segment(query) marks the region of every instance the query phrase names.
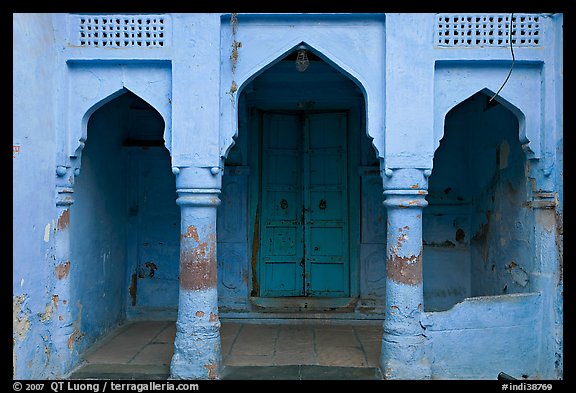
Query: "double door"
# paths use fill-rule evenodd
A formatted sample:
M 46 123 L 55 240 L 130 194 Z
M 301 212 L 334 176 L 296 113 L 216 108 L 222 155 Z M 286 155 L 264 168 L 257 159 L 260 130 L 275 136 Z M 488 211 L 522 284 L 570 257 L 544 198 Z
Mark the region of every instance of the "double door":
M 294 114 L 264 113 L 262 125 L 260 216 L 260 296 L 298 296 L 349 297 L 349 258 L 347 148 L 347 114 L 342 112 L 335 113 Z

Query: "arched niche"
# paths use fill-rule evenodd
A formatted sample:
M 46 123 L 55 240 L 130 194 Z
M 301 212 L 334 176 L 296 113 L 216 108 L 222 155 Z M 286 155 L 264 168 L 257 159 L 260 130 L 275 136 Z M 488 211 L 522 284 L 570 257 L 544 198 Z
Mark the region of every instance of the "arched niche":
M 491 99 L 491 104 L 499 103 L 513 113 L 519 119 L 518 138 L 526 152 L 528 159 L 538 159 L 542 157 L 541 135 L 543 127 L 542 112 L 543 104 L 542 79 L 541 75 L 542 63 L 530 61 L 516 62 L 509 79 L 503 87 L 502 86 L 510 69 L 510 63 L 506 62 L 485 60 L 486 61 L 439 61 L 435 62 L 434 115 L 434 152 L 438 147 L 444 133 L 444 124 L 446 116 L 453 108 L 478 92 L 482 92 Z
M 221 56 L 221 124 L 222 132 L 220 141 L 222 158 L 226 158 L 238 133 L 238 98 L 243 89 L 256 77 L 282 59 L 300 45 L 304 44 L 316 55 L 352 80 L 361 90 L 365 96 L 366 118 L 366 134 L 373 139 L 373 144 L 380 157 L 384 151 L 383 119 L 384 93 L 384 69 L 374 65 L 381 64 L 385 58 L 384 49 L 384 16 L 379 14 L 360 14 L 339 16 L 283 15 L 265 23 L 265 28 L 260 24 L 264 21 L 257 15 L 237 15 L 238 24 L 233 28 L 230 24 L 230 15 L 223 15 L 222 20 L 221 48 L 231 48 L 230 52 L 223 50 Z M 358 36 L 354 28 L 360 22 L 363 27 L 362 37 Z M 264 28 L 267 34 L 261 34 Z M 236 47 L 236 53 L 231 49 Z
M 531 185 L 528 179 L 527 151 L 519 136 L 525 115 L 516 107 L 505 101 L 490 100 L 494 93 L 489 90 L 482 89 L 453 107 L 446 115 L 443 137 L 435 151 L 432 174 L 429 179 L 427 200 L 429 204 L 424 212 L 423 223 L 424 269 L 424 287 L 425 301 L 429 310 L 436 311 L 445 310 L 468 297 L 491 296 L 513 293 L 525 293 L 533 290 L 532 275 L 537 269 L 534 258 L 533 215 L 530 207 Z
M 67 100 L 63 105 L 65 115 L 64 124 L 59 135 L 62 156 L 58 158 L 58 165 L 68 166 L 68 162 L 62 162 L 70 158 L 79 157 L 87 137 L 87 130 L 88 120 L 94 112 L 110 101 L 127 92 L 132 92 L 144 100 L 160 114 L 164 122 L 163 138 L 165 147 L 171 152 L 172 129 L 171 122 L 171 76 L 170 61 L 126 61 L 94 60 L 92 61 L 68 61 L 66 85 L 68 90 Z

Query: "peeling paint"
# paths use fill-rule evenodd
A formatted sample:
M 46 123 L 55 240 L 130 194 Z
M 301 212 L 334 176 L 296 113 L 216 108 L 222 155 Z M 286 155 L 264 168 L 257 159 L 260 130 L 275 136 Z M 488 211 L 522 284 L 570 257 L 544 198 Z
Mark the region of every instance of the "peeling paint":
M 54 310 L 53 304 L 52 303 L 48 303 L 45 307 L 44 311 L 41 315 L 40 320 L 44 323 L 50 320 L 52 317 Z
M 74 347 L 75 342 L 79 341 L 84 335 L 85 334 L 82 334 L 80 330 L 82 317 L 82 310 L 83 306 L 78 299 L 77 304 L 79 309 L 77 318 L 74 322 L 74 329 L 72 333 L 69 337 L 67 341 L 67 345 L 70 351 L 72 351 Z
M 217 371 L 218 365 L 213 363 L 211 363 L 209 364 L 204 366 L 208 371 L 208 378 L 211 379 L 216 379 L 218 378 L 218 374 Z
M 411 285 L 419 285 L 422 281 L 422 254 L 421 252 L 417 255 L 412 255 L 408 257 L 401 257 L 397 255 L 391 256 L 387 258 L 386 271 L 388 278 L 399 283 Z
M 215 322 L 219 320 L 219 318 L 218 314 L 217 314 L 210 312 L 209 321 L 210 322 Z
M 62 213 L 58 219 L 57 226 L 57 230 L 62 230 L 68 227 L 70 220 L 70 214 L 69 209 L 65 209 Z
M 185 239 L 192 238 L 197 242 L 199 243 L 200 241 L 199 236 L 197 232 L 197 228 L 194 226 L 188 226 L 186 233 L 185 233 L 181 235 L 181 239 Z
M 535 214 L 536 222 L 544 228 L 547 232 L 551 232 L 554 228 L 555 222 L 556 224 L 556 219 L 554 210 L 550 209 L 538 209 L 538 212 Z
M 60 280 L 68 276 L 71 264 L 70 261 L 66 261 L 65 263 L 57 265 L 55 269 L 56 275 L 59 280 Z
M 196 311 L 195 315 L 200 318 L 201 318 L 206 314 L 202 311 Z
M 47 224 L 46 224 L 44 232 L 44 239 L 43 237 L 44 242 L 49 242 L 50 234 L 50 223 L 49 223 Z
M 194 238 L 199 244 L 195 247 L 190 247 L 183 238 L 180 253 L 180 284 L 182 288 L 190 290 L 196 290 L 216 287 L 217 283 L 216 244 L 215 234 L 208 235 L 208 241 L 200 243 L 200 241 L 194 227 L 189 227 L 189 237 Z M 192 232 L 190 228 L 193 228 Z
M 512 261 L 511 262 L 507 267 L 507 268 L 511 275 L 514 282 L 523 287 L 524 287 L 528 284 L 529 280 L 529 276 L 525 269 L 517 264 L 516 262 Z
M 27 294 L 23 294 L 13 298 L 13 332 L 16 334 L 20 341 L 24 340 L 30 328 L 30 321 L 28 317 L 29 310 L 22 310 L 22 307 L 27 298 Z
M 148 276 L 151 278 L 153 278 L 157 269 L 157 265 L 155 263 L 151 262 L 146 262 L 145 265 L 149 270 Z

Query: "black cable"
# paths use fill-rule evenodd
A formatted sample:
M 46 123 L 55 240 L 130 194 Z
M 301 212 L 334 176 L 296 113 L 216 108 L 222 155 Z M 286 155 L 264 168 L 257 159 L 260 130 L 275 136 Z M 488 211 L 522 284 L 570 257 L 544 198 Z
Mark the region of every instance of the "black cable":
M 512 40 L 512 30 L 513 16 L 514 14 L 512 13 L 510 18 L 509 33 L 509 38 L 510 48 L 512 56 L 512 63 L 508 74 L 505 80 L 502 85 L 496 93 L 492 96 L 488 102 L 489 103 L 498 95 L 505 85 L 511 75 L 514 65 L 515 61 L 515 57 L 513 49 Z

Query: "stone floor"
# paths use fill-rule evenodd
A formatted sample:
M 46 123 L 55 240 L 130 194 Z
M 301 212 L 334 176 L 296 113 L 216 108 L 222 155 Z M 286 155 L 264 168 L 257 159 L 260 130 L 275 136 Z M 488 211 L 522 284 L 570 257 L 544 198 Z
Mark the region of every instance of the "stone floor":
M 264 323 L 223 321 L 221 328 L 221 346 L 223 362 L 223 379 L 381 379 L 379 360 L 382 331 L 382 324 L 358 324 L 353 321 L 343 324 L 314 323 L 309 321 L 305 323 Z M 96 378 L 164 379 L 168 377 L 175 333 L 175 323 L 171 321 L 145 321 L 126 324 L 95 345 L 84 357 L 84 364 L 69 377 L 83 379 Z

